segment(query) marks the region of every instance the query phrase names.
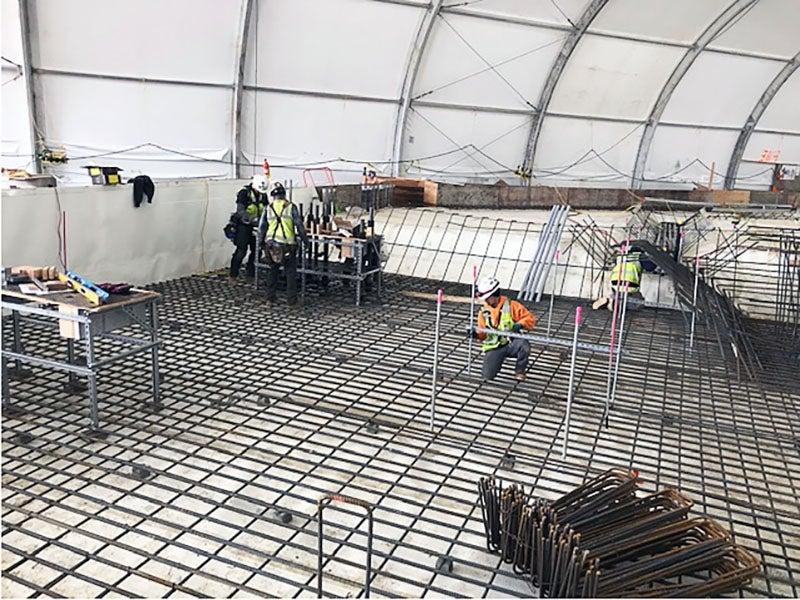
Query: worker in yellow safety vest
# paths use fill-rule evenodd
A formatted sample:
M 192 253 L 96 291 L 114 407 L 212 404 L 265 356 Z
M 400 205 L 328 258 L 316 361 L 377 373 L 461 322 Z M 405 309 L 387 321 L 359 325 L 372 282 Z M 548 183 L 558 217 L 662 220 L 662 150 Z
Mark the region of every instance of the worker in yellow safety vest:
M 269 275 L 267 281 L 267 301 L 272 302 L 276 301 L 278 277 L 282 266 L 286 277 L 287 291 L 287 304 L 292 305 L 297 304 L 297 239 L 298 235 L 305 243 L 307 236 L 297 206 L 287 199 L 285 187 L 277 182 L 270 193 L 272 200 L 266 209 L 260 227 L 266 258 L 269 265 Z
M 641 261 L 641 251 L 637 246 L 633 246 L 628 249 L 627 253 L 623 252 L 617 255 L 616 259 L 609 278 L 612 292 L 622 294 L 627 292 L 630 300 L 632 296 L 636 299 L 630 304 L 635 305 L 640 303 L 644 300 L 640 293 L 641 278 L 643 269 Z M 598 309 L 608 305 L 609 310 L 614 309 L 609 297 L 602 297 L 594 302 L 593 308 Z
M 228 226 L 232 228 L 231 236 L 236 248 L 231 260 L 229 276 L 233 279 L 237 278 L 245 255 L 250 251 L 246 269 L 246 275 L 253 278 L 255 270 L 256 239 L 254 235 L 254 229 L 257 225 L 266 205 L 268 188 L 268 182 L 266 177 L 262 175 L 255 175 L 249 184 L 242 188 L 237 194 L 236 207 L 236 212 L 231 215 L 231 222 Z
M 538 319 L 519 302 L 500 294 L 500 283 L 495 277 L 485 277 L 477 284 L 477 297 L 484 302 L 478 313 L 478 329 L 493 329 L 504 332 L 519 333 L 532 330 L 535 326 Z M 473 336 L 482 341 L 482 349 L 484 353 L 482 376 L 484 380 L 493 380 L 498 374 L 506 357 L 516 357 L 515 375 L 518 380 L 526 379 L 530 349 L 530 341 L 519 338 L 512 338 L 491 333 L 479 332 L 473 329 Z

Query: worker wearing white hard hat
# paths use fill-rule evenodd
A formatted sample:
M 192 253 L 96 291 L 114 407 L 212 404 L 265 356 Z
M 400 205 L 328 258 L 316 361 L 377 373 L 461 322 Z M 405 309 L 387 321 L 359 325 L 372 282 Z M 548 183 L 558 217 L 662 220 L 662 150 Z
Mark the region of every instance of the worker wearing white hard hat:
M 249 255 L 246 268 L 246 275 L 253 278 L 255 271 L 256 239 L 254 233 L 255 229 L 268 201 L 269 183 L 266 175 L 254 175 L 249 184 L 245 186 L 238 192 L 236 202 L 236 212 L 232 214 L 230 222 L 226 229 L 226 234 L 234 242 L 236 249 L 232 257 L 230 267 L 230 276 L 233 280 L 238 277 L 241 265 L 249 249 Z
M 519 333 L 532 330 L 536 324 L 536 316 L 520 303 L 501 294 L 500 283 L 495 277 L 483 277 L 477 285 L 477 297 L 484 303 L 478 312 L 478 329 L 493 329 L 506 332 Z M 530 349 L 530 344 L 528 340 L 503 336 L 492 333 L 484 333 L 473 330 L 476 338 L 482 341 L 484 356 L 482 375 L 484 380 L 492 380 L 498 375 L 506 357 L 516 357 L 515 375 L 518 380 L 525 380 L 527 371 Z

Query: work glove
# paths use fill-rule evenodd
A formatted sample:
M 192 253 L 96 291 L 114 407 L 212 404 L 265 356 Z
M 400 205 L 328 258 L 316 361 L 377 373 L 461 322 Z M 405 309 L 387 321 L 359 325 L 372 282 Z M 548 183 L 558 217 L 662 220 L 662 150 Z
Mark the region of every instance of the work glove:
M 470 334 L 473 339 L 478 339 L 479 334 L 475 327 L 471 327 L 470 330 Z
M 516 323 L 512 326 L 511 331 L 514 333 L 519 333 L 523 331 L 523 327 L 520 323 Z

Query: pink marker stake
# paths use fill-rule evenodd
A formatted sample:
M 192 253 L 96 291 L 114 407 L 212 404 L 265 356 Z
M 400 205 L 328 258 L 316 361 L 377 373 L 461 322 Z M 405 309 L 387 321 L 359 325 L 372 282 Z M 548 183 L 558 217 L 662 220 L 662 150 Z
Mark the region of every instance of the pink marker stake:
M 553 313 L 554 301 L 555 281 L 557 278 L 557 270 L 556 268 L 556 273 L 553 279 L 553 283 L 551 289 L 548 317 L 547 330 L 546 334 L 549 337 L 551 333 L 552 313 Z M 556 266 L 557 268 L 560 260 L 560 251 L 556 249 L 554 257 Z
M 434 431 L 435 419 L 435 405 L 437 389 L 438 354 L 440 329 L 441 309 L 444 296 L 443 289 L 439 289 L 437 295 L 437 304 L 434 341 L 432 388 L 431 393 L 430 422 L 431 431 Z
M 573 340 L 572 353 L 570 367 L 570 374 L 566 410 L 564 432 L 564 441 L 562 449 L 562 459 L 566 459 L 570 426 L 571 412 L 571 407 L 574 396 L 574 380 L 577 351 L 578 338 L 581 321 L 582 311 L 582 307 L 576 307 L 575 318 L 575 324 Z
M 473 347 L 473 341 L 472 328 L 476 326 L 475 319 L 475 301 L 477 277 L 478 270 L 477 269 L 477 265 L 472 265 L 472 280 L 470 302 L 469 333 L 468 350 L 467 369 L 468 375 L 471 375 L 471 371 Z
M 689 345 L 690 349 L 693 349 L 696 322 L 697 306 L 696 308 L 699 279 L 699 274 L 700 258 L 698 253 L 695 258 L 695 273 L 693 293 L 693 307 L 690 334 L 690 341 Z

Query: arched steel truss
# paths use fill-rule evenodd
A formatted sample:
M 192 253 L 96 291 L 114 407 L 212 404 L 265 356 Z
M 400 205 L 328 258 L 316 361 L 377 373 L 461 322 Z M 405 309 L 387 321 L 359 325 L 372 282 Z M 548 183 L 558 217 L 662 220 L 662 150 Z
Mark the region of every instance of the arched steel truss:
M 728 165 L 724 188 L 730 189 L 734 187 L 745 149 L 756 126 L 767 108 L 784 84 L 800 66 L 800 51 L 775 77 L 770 83 L 754 106 L 739 135 L 730 159 Z
M 375 0 L 383 2 L 420 8 L 424 11 L 406 62 L 400 98 L 359 98 L 365 101 L 393 102 L 397 104 L 392 147 L 393 173 L 399 175 L 409 114 L 413 101 L 414 86 L 439 15 L 445 13 L 460 14 L 482 19 L 505 21 L 570 32 L 547 76 L 533 116 L 522 163 L 527 169 L 533 165 L 542 125 L 557 85 L 578 45 L 585 35 L 624 39 L 686 48 L 686 52 L 661 90 L 647 120 L 637 153 L 632 181 L 633 187 L 642 187 L 644 172 L 656 129 L 676 87 L 703 51 L 771 60 L 779 60 L 774 57 L 742 51 L 706 47 L 758 0 L 734 0 L 704 31 L 692 45 L 673 42 L 658 42 L 633 35 L 587 31 L 593 22 L 610 0 L 591 0 L 573 26 L 529 22 L 523 19 L 466 11 L 460 4 L 450 8 L 441 0 L 431 0 L 427 5 L 411 0 Z M 240 176 L 241 148 L 241 115 L 244 90 L 249 88 L 244 82 L 249 27 L 257 0 L 242 0 L 233 84 L 218 84 L 185 81 L 135 80 L 167 84 L 228 87 L 232 90 L 231 147 L 231 176 Z M 800 58 L 795 55 L 783 68 L 766 89 L 741 129 L 728 166 L 726 187 L 732 186 L 748 141 L 764 111 L 784 83 L 800 65 Z M 47 73 L 51 70 L 37 68 L 32 62 L 31 39 L 34 35 L 27 0 L 19 0 L 26 63 L 25 76 L 29 91 L 28 100 L 32 124 L 31 136 L 35 143 L 44 132 L 34 130 L 33 122 L 38 122 L 41 130 L 41 98 L 37 98 L 34 82 L 36 73 Z M 58 72 L 63 75 L 113 79 L 134 79 L 120 76 L 72 72 Z M 269 91 L 325 97 L 325 92 L 273 89 Z M 493 111 L 492 107 L 471 107 L 476 109 Z M 576 118 L 593 118 L 579 114 Z M 470 108 L 456 105 L 452 108 Z

